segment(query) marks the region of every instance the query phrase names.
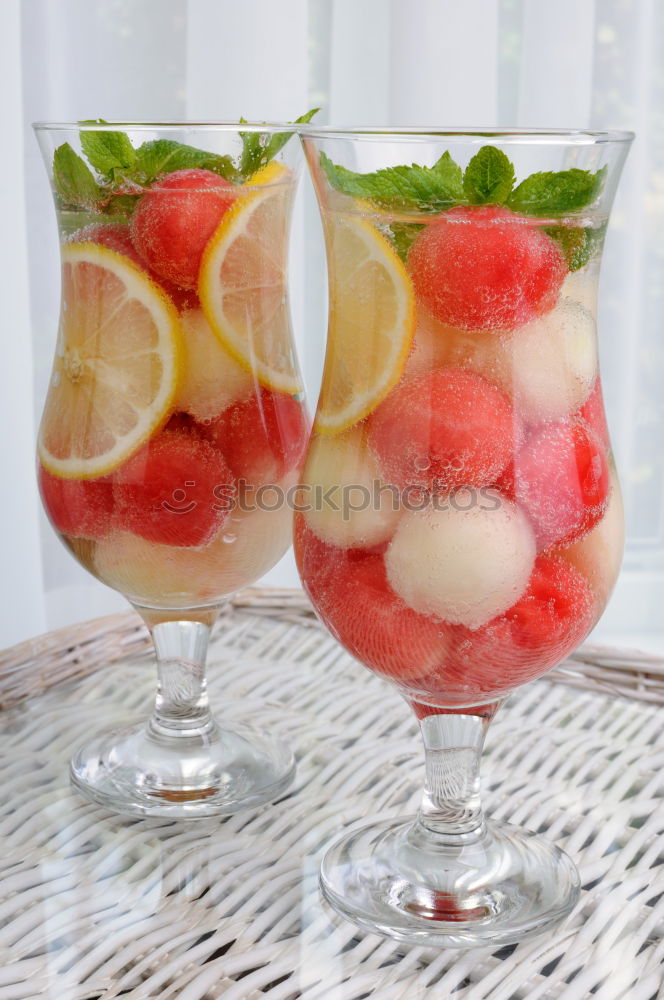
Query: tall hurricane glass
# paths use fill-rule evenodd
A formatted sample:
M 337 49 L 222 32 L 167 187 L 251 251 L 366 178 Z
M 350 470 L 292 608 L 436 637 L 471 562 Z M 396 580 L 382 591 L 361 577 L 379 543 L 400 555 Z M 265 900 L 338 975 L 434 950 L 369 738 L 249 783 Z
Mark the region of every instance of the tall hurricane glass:
M 209 631 L 224 600 L 272 567 L 291 543 L 288 494 L 297 481 L 309 426 L 294 352 L 287 294 L 287 244 L 301 151 L 291 129 L 263 125 L 37 124 L 36 132 L 52 184 L 61 244 L 61 308 L 54 363 L 39 434 L 38 477 L 44 508 L 64 544 L 92 575 L 127 596 L 151 630 L 158 659 L 159 682 L 155 709 L 148 723 L 96 735 L 72 758 L 71 779 L 85 795 L 121 813 L 191 817 L 225 813 L 273 799 L 290 783 L 295 765 L 289 748 L 269 736 L 213 717 L 206 694 L 205 663 Z
M 607 218 L 631 135 L 575 132 L 351 131 L 306 127 L 301 131 L 320 207 L 327 246 L 330 312 L 326 364 L 296 518 L 295 545 L 300 574 L 320 617 L 338 640 L 365 666 L 398 687 L 419 721 L 425 754 L 425 783 L 419 815 L 373 823 L 349 833 L 330 848 L 322 862 L 321 889 L 333 907 L 363 927 L 413 943 L 461 946 L 514 942 L 556 923 L 572 909 L 580 885 L 573 861 L 554 845 L 526 830 L 485 819 L 480 802 L 479 763 L 486 730 L 509 692 L 553 668 L 582 641 L 600 617 L 618 573 L 623 543 L 622 505 L 603 407 L 596 334 L 598 271 Z

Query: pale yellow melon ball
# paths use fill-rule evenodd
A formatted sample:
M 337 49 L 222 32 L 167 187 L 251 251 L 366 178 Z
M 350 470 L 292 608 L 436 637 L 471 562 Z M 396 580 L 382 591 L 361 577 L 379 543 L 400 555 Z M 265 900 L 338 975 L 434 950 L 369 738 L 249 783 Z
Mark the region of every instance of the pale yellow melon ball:
M 216 537 L 205 548 L 178 547 L 152 542 L 126 531 L 111 532 L 95 550 L 93 571 L 102 581 L 136 602 L 158 607 L 183 608 L 212 603 L 253 583 L 274 566 L 289 547 L 291 540 L 292 509 L 283 501 L 276 510 L 234 511 L 229 515 Z M 271 507 L 279 497 L 271 490 L 265 492 L 265 504 Z M 293 483 L 291 479 L 281 484 L 284 494 Z
M 568 299 L 561 299 L 555 308 L 549 312 L 512 332 L 507 343 L 511 371 L 505 371 L 504 390 L 511 391 L 517 412 L 524 421 L 532 423 L 563 418 L 576 410 L 586 401 L 597 373 L 597 351 L 595 322 L 591 314 L 581 305 Z
M 460 367 L 473 371 L 509 391 L 512 370 L 507 349 L 509 335 L 499 331 L 485 331 L 471 332 L 460 330 L 442 323 L 420 306 L 418 310 L 413 346 L 405 368 L 404 377 L 411 378 L 440 367 Z
M 300 492 L 302 501 L 309 509 L 305 511 L 306 521 L 313 532 L 326 543 L 341 547 L 370 547 L 385 541 L 392 536 L 400 515 L 398 490 L 384 483 L 376 460 L 368 446 L 366 435 L 362 427 L 357 427 L 334 437 L 320 435 L 312 441 L 302 479 L 304 489 Z
M 176 409 L 188 413 L 200 422 L 212 420 L 234 403 L 248 397 L 253 390 L 252 374 L 237 362 L 226 350 L 210 326 L 201 309 L 191 309 L 182 313 L 183 344 L 182 375 L 176 399 Z
M 591 266 L 574 272 L 569 273 L 565 279 L 561 288 L 561 298 L 568 298 L 579 303 L 597 320 L 598 276 L 598 270 Z
M 445 366 L 459 367 L 473 371 L 499 387 L 512 398 L 518 415 L 528 424 L 559 419 L 572 413 L 585 402 L 597 373 L 596 327 L 593 315 L 577 301 L 562 297 L 554 309 L 514 331 L 461 331 L 440 323 L 424 310 L 419 310 L 413 350 L 406 366 L 405 377 L 413 377 L 425 371 Z
M 536 552 L 535 539 L 527 517 L 515 504 L 503 497 L 496 509 L 483 509 L 479 503 L 470 509 L 428 510 L 404 514 L 385 555 L 387 573 L 390 584 L 411 608 L 420 613 L 436 616 L 448 622 L 476 629 L 511 607 L 524 593 L 533 568 Z

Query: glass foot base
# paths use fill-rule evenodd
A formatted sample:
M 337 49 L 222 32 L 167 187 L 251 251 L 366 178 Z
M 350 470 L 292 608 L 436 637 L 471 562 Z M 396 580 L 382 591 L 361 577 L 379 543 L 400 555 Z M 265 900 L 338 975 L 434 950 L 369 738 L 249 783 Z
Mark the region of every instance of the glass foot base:
M 295 762 L 290 749 L 283 743 L 247 728 L 221 729 L 213 724 L 208 731 L 189 736 L 182 733 L 165 739 L 143 725 L 109 732 L 90 741 L 75 754 L 70 765 L 70 781 L 85 797 L 120 814 L 188 819 L 217 816 L 257 807 L 276 798 L 290 785 L 295 773 Z
M 506 824 L 492 824 L 480 834 L 470 836 L 462 846 L 447 845 L 412 819 L 386 822 L 358 829 L 331 846 L 322 861 L 320 880 L 323 895 L 336 911 L 362 928 L 415 945 L 456 947 L 497 946 L 516 943 L 555 925 L 571 911 L 579 896 L 579 876 L 571 859 L 551 843 L 534 834 Z

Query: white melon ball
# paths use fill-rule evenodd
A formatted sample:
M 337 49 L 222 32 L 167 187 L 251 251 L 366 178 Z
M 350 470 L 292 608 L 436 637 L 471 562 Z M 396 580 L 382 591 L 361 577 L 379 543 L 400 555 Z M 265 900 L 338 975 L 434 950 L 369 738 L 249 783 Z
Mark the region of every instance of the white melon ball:
M 597 320 L 598 278 L 598 272 L 596 268 L 585 268 L 568 274 L 563 283 L 560 294 L 562 298 L 567 298 L 580 304 Z
M 511 368 L 507 346 L 507 337 L 503 332 L 485 331 L 471 332 L 460 330 L 442 323 L 421 307 L 418 311 L 413 347 L 405 368 L 404 377 L 410 378 L 444 366 L 465 368 L 479 374 L 503 388 L 510 382 Z
M 456 344 L 457 336 L 462 332 L 442 323 L 418 305 L 413 345 L 404 370 L 404 378 L 410 378 L 415 377 L 447 364 Z
M 170 546 L 149 541 L 127 531 L 112 532 L 95 549 L 93 571 L 102 581 L 136 602 L 166 608 L 184 608 L 213 603 L 253 583 L 274 566 L 290 546 L 292 535 L 292 510 L 284 500 L 275 510 L 232 511 L 213 540 L 204 548 Z M 280 484 L 283 493 L 265 492 L 265 505 L 272 506 L 295 483 L 291 478 Z
M 524 420 L 531 423 L 559 419 L 577 410 L 585 401 L 589 394 L 597 374 L 597 351 L 595 322 L 591 314 L 580 304 L 567 299 L 561 299 L 556 308 L 514 331 L 509 341 L 511 368 L 509 383 L 503 386 L 507 391 L 511 391 L 517 411 Z
M 254 583 L 276 564 L 288 549 L 292 540 L 292 508 L 284 503 L 274 510 L 258 510 L 244 514 L 231 515 L 208 549 L 210 571 L 209 582 L 221 594 L 230 595 L 241 589 Z M 270 489 L 266 494 L 266 501 L 270 505 L 276 502 L 277 496 Z M 283 483 L 284 494 L 289 486 Z
M 248 397 L 253 390 L 252 374 L 237 362 L 227 351 L 210 326 L 201 309 L 189 309 L 182 314 L 183 343 L 182 375 L 176 399 L 176 409 L 188 413 L 200 422 L 212 420 L 234 403 Z
M 302 479 L 301 503 L 309 508 L 305 512 L 307 522 L 312 531 L 325 542 L 340 547 L 369 547 L 384 542 L 392 536 L 400 515 L 398 490 L 383 482 L 376 459 L 369 448 L 364 428 L 353 428 L 345 433 L 332 437 L 321 435 L 312 440 Z
M 127 531 L 116 531 L 105 537 L 103 543 L 96 548 L 94 562 L 94 572 L 102 582 L 117 590 L 131 600 L 150 605 L 166 607 L 189 607 L 213 602 L 215 595 L 206 588 L 201 571 L 204 558 L 199 549 L 170 546 L 150 541 Z
M 625 527 L 624 522 L 624 510 L 620 486 L 615 468 L 610 465 L 611 489 L 608 505 L 602 518 L 591 531 L 577 541 L 563 549 L 556 550 L 556 554 L 562 556 L 584 575 L 590 584 L 595 598 L 598 613 L 604 610 L 619 574 L 623 556 Z
M 535 538 L 526 515 L 512 501 L 502 498 L 497 509 L 484 509 L 479 505 L 467 510 L 458 510 L 451 506 L 444 510 L 427 510 L 404 515 L 386 552 L 385 559 L 388 579 L 392 587 L 414 611 L 438 617 L 448 622 L 477 629 L 505 611 L 518 601 L 526 589 L 533 568 L 536 552 Z

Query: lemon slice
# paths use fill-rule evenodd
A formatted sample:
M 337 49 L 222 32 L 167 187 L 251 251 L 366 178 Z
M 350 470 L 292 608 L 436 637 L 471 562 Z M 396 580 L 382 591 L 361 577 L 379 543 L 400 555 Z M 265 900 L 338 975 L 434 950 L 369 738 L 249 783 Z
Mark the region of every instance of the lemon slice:
M 415 322 L 414 294 L 406 269 L 386 238 L 371 223 L 352 215 L 339 214 L 328 217 L 325 224 L 330 284 L 330 315 L 325 368 L 315 423 L 316 430 L 329 434 L 344 431 L 372 412 L 385 397 L 401 376 L 412 344 Z
M 181 336 L 177 312 L 165 293 L 135 264 L 122 254 L 92 242 L 70 243 L 62 247 L 62 310 L 54 368 L 40 429 L 39 454 L 43 466 L 54 475 L 75 479 L 92 478 L 108 474 L 128 458 L 166 418 L 174 398 L 180 364 Z
M 289 171 L 280 164 L 270 163 L 255 174 L 246 184 L 260 189 L 243 196 L 227 211 L 204 251 L 199 274 L 199 297 L 208 322 L 227 350 L 267 387 L 290 393 L 298 393 L 302 388 L 293 351 L 290 318 L 287 297 L 287 244 L 290 202 L 294 193 L 294 185 L 288 182 Z

